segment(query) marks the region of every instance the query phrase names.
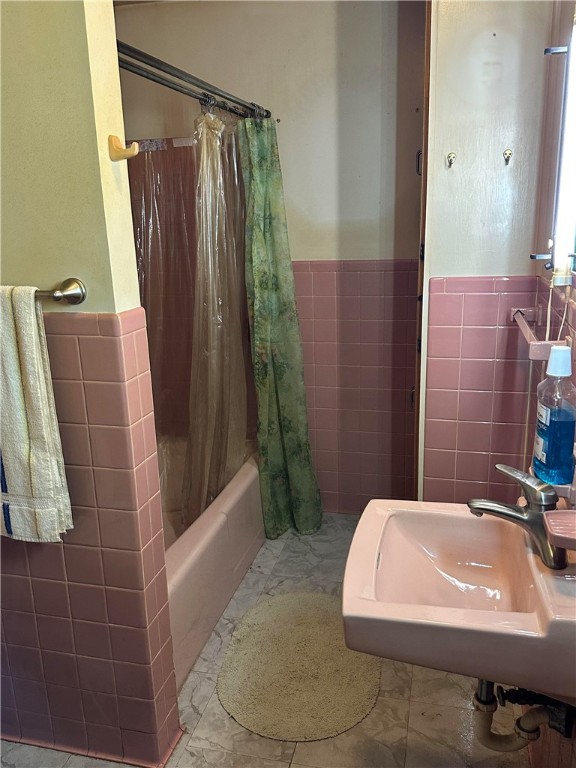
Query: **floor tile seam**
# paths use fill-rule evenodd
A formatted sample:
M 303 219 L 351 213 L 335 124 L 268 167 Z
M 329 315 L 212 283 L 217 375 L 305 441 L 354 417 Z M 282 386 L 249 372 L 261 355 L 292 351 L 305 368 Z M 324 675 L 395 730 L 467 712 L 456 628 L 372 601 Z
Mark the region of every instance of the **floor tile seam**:
M 305 583 L 310 582 L 310 577 L 300 577 L 291 573 L 292 574 L 270 574 L 270 578 L 268 579 L 264 590 L 265 590 L 271 578 L 275 579 L 279 578 L 286 579 L 291 579 Z M 339 585 L 343 584 L 343 578 L 333 578 L 321 576 L 317 578 L 324 584 Z M 300 589 L 291 590 L 292 593 L 300 592 Z
M 213 747 L 206 747 L 199 743 L 193 744 L 194 735 L 190 733 L 190 738 L 187 743 L 193 748 L 215 752 L 221 751 L 233 755 L 262 760 L 267 760 L 278 763 L 280 766 L 286 765 L 290 766 L 297 746 L 299 742 L 282 742 L 285 744 L 294 744 L 292 752 L 289 758 L 290 762 L 286 763 L 286 760 L 276 760 L 270 757 L 265 757 L 242 751 L 234 750 L 229 749 L 222 745 L 217 745 Z M 270 741 L 276 741 L 265 737 L 261 736 L 250 731 L 248 733 L 258 736 L 259 738 L 266 739 Z M 202 739 L 202 741 L 206 741 L 209 739 Z M 247 731 L 249 729 L 243 729 Z M 181 768 L 185 768 L 183 765 Z M 313 766 L 309 768 L 314 768 Z
M 179 768 L 181 759 L 186 751 L 186 746 L 190 738 L 190 734 L 184 731 L 184 734 L 179 741 L 166 764 L 165 768 Z M 176 762 L 173 762 L 174 756 L 178 752 L 178 758 Z M 180 742 L 185 739 L 185 743 L 183 746 Z
M 288 541 L 288 539 L 287 539 L 282 542 L 282 546 L 280 547 L 278 551 L 277 558 L 280 557 L 280 556 L 284 550 Z
M 193 730 L 189 732 L 189 743 L 193 739 L 196 732 L 199 727 L 207 707 L 215 696 L 219 705 L 222 706 L 218 695 L 217 684 L 217 680 L 214 690 L 208 699 L 201 716 L 195 726 Z M 244 754 L 242 753 L 238 753 L 233 750 L 227 749 L 219 744 L 213 751 L 221 750 L 233 754 Z M 191 745 L 202 750 L 206 748 L 198 745 Z M 232 716 L 227 713 L 231 720 Z
M 302 577 L 296 572 L 294 570 L 290 571 L 276 571 L 271 574 L 270 575 L 276 578 L 301 580 L 305 581 L 306 579 Z M 318 574 L 314 573 L 313 576 L 317 575 L 320 580 L 324 581 L 328 581 L 342 583 L 342 578 L 332 578 L 330 573 L 326 576 L 323 575 L 320 564 L 311 566 L 314 569 L 321 569 Z M 294 590 L 297 591 L 311 591 L 309 590 Z
M 289 768 L 323 768 L 320 766 L 307 765 L 300 763 L 294 763 L 292 760 L 289 765 Z
M 292 762 L 287 762 L 284 760 L 275 760 L 274 758 L 266 757 L 261 757 L 233 751 L 220 746 L 214 749 L 200 746 L 191 745 L 191 748 L 201 750 L 202 752 L 215 753 L 221 752 L 233 755 L 242 756 L 259 760 L 265 760 L 269 762 L 274 763 L 283 768 L 290 768 Z M 189 768 L 185 765 L 180 765 L 180 761 L 185 757 L 186 748 L 185 746 L 175 767 L 176 768 Z M 187 746 L 190 740 L 189 739 L 186 745 Z
M 268 586 L 269 583 L 272 578 L 272 574 L 271 573 L 267 575 L 267 578 L 262 590 L 262 592 L 259 598 L 258 603 L 259 603 L 265 593 L 266 595 Z
M 191 669 L 182 686 L 178 692 L 178 699 L 181 694 L 184 687 L 190 678 L 191 675 L 200 675 L 204 678 L 208 677 L 214 673 L 210 672 L 206 672 L 195 669 Z
M 414 680 L 414 667 L 415 666 L 411 665 L 410 670 L 410 679 L 409 692 L 408 701 L 411 702 L 412 700 L 412 692 Z
M 268 575 L 264 573 L 259 571 L 252 570 L 250 567 L 238 585 L 231 599 L 238 595 L 241 590 L 243 591 L 248 590 L 248 586 L 249 582 L 254 581 L 258 582 L 259 578 L 263 577 Z
M 195 670 L 199 673 L 208 674 L 213 674 L 217 677 L 219 674 L 233 633 L 237 626 L 235 625 L 231 635 L 228 636 L 225 643 L 220 648 L 218 652 L 208 665 L 211 669 Z M 229 618 L 228 621 L 238 622 L 239 620 L 235 618 Z
M 70 758 L 76 757 L 79 755 L 64 752 L 56 748 L 42 747 L 35 744 L 31 744 L 24 742 L 14 742 L 6 740 L 2 740 L 4 749 L 6 744 L 12 747 L 11 751 L 18 751 L 21 749 L 27 749 L 32 748 L 32 749 L 47 753 L 53 756 L 56 755 L 62 755 L 64 761 L 62 765 L 69 761 Z
M 269 571 L 264 571 L 255 569 L 251 566 L 247 573 L 249 573 L 253 575 L 258 575 L 267 576 L 271 575 Z
M 291 575 L 276 574 L 271 574 L 265 585 L 261 595 L 259 596 L 258 603 L 264 597 L 274 597 L 282 595 L 294 594 L 302 592 L 313 594 L 333 594 L 332 589 L 336 588 L 335 596 L 340 597 L 338 590 L 342 585 L 342 579 L 321 579 L 321 586 L 327 588 L 327 592 L 319 588 L 311 589 L 296 588 L 270 595 L 268 589 L 272 588 L 271 582 L 274 580 L 281 580 L 291 579 L 298 580 L 298 577 Z M 310 581 L 306 577 L 299 580 L 305 584 Z M 320 586 L 317 583 L 316 587 Z
M 219 621 L 224 618 L 236 619 L 238 621 L 242 620 L 246 613 L 254 607 L 254 605 L 244 610 L 240 616 L 236 616 L 227 614 L 228 605 L 224 610 L 224 611 L 219 620 Z M 260 600 L 264 592 L 264 588 L 259 590 L 251 590 L 249 595 L 253 595 L 257 596 L 256 605 Z M 266 580 L 265 584 L 269 581 L 269 576 Z M 234 597 L 232 597 L 229 604 L 231 603 Z M 246 597 L 247 595 L 242 596 Z
M 184 733 L 188 734 L 188 739 L 186 743 L 187 744 L 191 741 L 193 737 L 195 732 L 197 729 L 202 718 L 202 715 L 198 720 L 192 731 L 185 730 Z
M 468 712 L 474 712 L 474 708 L 472 706 L 468 707 L 455 704 L 449 704 L 440 702 L 424 701 L 423 700 L 411 697 L 409 701 L 412 703 L 419 705 L 425 705 L 435 707 L 443 707 L 447 708 L 460 710 Z
M 191 737 L 191 735 L 188 731 L 184 730 L 180 739 L 177 743 L 175 747 L 171 756 L 178 751 L 183 752 Z
M 293 569 L 296 567 L 317 567 L 325 563 L 327 563 L 332 566 L 336 565 L 344 567 L 346 560 L 340 553 L 334 553 L 331 558 L 329 553 L 312 553 L 292 552 L 289 557 L 284 558 L 275 563 L 271 573 L 275 572 L 279 567 L 284 568 L 289 567 Z
M 276 566 L 280 556 L 280 554 L 278 554 L 278 555 L 274 557 L 274 559 L 273 563 L 270 568 L 270 569 L 267 574 L 265 571 L 259 571 L 264 575 L 270 575 L 273 571 Z M 281 548 L 284 549 L 284 548 L 285 547 Z
M 389 693 L 379 691 L 377 697 L 377 701 L 380 699 L 384 699 L 389 700 L 406 702 L 410 705 L 410 699 L 407 697 L 398 695 L 394 695 Z
M 217 691 L 217 687 L 219 672 L 215 674 L 210 672 L 195 672 L 193 673 L 197 675 L 210 684 L 212 683 L 209 677 L 215 677 L 214 688 L 211 694 L 206 701 L 201 710 L 198 706 L 195 708 L 199 715 L 198 722 L 194 728 L 195 729 L 200 721 L 209 702 L 212 697 Z M 186 731 L 184 732 L 191 735 L 193 731 Z M 178 705 L 180 709 L 180 706 L 177 698 Z M 194 672 L 192 670 L 190 674 Z
M 201 669 L 197 668 L 199 663 L 204 664 L 202 654 L 213 636 L 214 631 L 203 648 L 189 674 L 193 673 L 200 674 L 213 674 L 218 675 L 228 648 L 232 636 L 240 620 L 236 617 L 225 617 L 221 616 L 219 622 L 223 620 L 233 623 L 233 628 L 231 633 L 223 639 L 218 651 L 213 658 L 206 662 L 206 666 L 210 666 L 210 669 Z M 220 655 L 222 658 L 218 658 Z
M 265 593 L 265 589 L 266 585 L 270 579 L 270 575 L 269 574 L 266 580 L 262 589 L 255 591 L 255 594 L 257 594 L 257 598 L 255 605 L 257 605 L 260 600 Z M 241 620 L 245 615 L 251 608 L 246 609 L 240 618 Z M 251 606 L 254 607 L 256 606 Z
M 11 745 L 11 752 L 17 752 L 21 749 L 25 749 L 31 747 L 42 752 L 50 753 L 52 755 L 57 754 L 61 751 L 55 748 L 54 749 L 41 747 L 34 744 L 28 744 L 24 742 L 11 742 L 3 739 L 0 753 L 3 753 L 7 745 Z M 62 763 L 56 768 L 64 768 L 72 758 L 76 757 L 77 755 L 70 753 L 60 753 L 65 756 Z M 8 768 L 12 768 L 12 763 L 5 762 L 2 758 L 2 766 Z M 18 768 L 18 764 L 17 762 L 13 764 L 14 768 Z

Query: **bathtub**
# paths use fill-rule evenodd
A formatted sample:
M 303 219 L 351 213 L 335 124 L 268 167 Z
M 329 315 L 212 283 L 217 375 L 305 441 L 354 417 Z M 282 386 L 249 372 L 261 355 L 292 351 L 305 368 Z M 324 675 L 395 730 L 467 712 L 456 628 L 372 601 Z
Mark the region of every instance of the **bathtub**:
M 228 603 L 264 541 L 264 535 L 257 463 L 251 457 L 240 469 L 228 485 L 196 521 L 167 549 L 165 553 L 176 679 L 178 688 L 182 685 Z

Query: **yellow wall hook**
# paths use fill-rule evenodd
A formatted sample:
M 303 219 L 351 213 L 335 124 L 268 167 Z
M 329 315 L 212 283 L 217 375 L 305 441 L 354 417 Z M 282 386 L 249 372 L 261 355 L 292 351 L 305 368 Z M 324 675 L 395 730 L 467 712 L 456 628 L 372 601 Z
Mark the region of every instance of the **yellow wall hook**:
M 109 135 L 108 140 L 109 155 L 111 160 L 116 161 L 128 159 L 135 157 L 139 151 L 139 146 L 137 142 L 133 142 L 130 146 L 125 148 L 122 144 L 118 136 L 113 135 Z

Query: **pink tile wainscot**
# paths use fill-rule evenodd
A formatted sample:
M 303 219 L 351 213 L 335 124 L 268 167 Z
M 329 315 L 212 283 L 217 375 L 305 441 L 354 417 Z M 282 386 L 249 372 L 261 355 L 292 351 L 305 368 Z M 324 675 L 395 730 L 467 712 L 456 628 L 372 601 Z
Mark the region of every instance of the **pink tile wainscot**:
M 431 501 L 465 502 L 472 496 L 485 496 L 511 502 L 518 496 L 516 486 L 494 471 L 494 463 L 507 463 L 519 467 L 523 466 L 524 427 L 528 394 L 528 349 L 519 330 L 510 319 L 510 307 L 534 307 L 537 293 L 537 277 L 505 277 L 431 278 L 428 324 L 429 341 L 427 367 L 424 473 L 424 499 Z
M 311 441 L 324 509 L 331 512 L 360 513 L 371 498 L 382 496 L 390 498 L 414 498 L 414 413 L 411 400 L 411 390 L 415 383 L 417 283 L 418 264 L 415 260 L 371 261 L 294 261 L 295 283 L 306 367 L 305 376 Z M 442 311 L 451 311 L 447 305 Z
M 56 402 L 75 526 L 63 539 L 63 544 L 29 544 L 2 538 L 2 738 L 150 767 L 163 764 L 180 735 L 170 629 L 150 377 L 144 309 L 139 308 L 119 314 L 46 313 L 45 321 Z

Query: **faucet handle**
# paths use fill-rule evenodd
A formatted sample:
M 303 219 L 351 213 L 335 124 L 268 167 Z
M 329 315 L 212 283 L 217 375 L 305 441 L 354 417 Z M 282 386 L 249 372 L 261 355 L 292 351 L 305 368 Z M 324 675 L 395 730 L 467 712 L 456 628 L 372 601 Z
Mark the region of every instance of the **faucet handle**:
M 558 496 L 553 486 L 549 485 L 538 478 L 520 470 L 503 464 L 496 464 L 496 470 L 516 481 L 520 486 L 529 507 L 539 507 L 543 509 L 554 509 L 558 501 Z

